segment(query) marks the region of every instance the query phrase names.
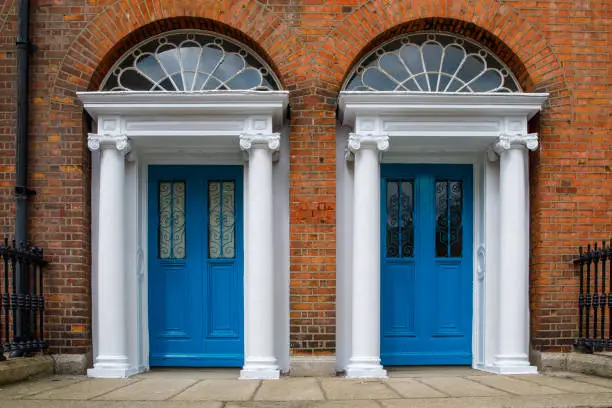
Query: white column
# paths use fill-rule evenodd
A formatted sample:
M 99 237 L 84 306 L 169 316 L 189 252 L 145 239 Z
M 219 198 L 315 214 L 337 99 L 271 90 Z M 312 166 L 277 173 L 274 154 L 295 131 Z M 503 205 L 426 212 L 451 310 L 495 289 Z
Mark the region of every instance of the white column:
M 494 371 L 505 374 L 520 374 L 537 373 L 537 368 L 529 365 L 529 254 L 528 205 L 527 174 L 528 150 L 535 150 L 538 145 L 537 134 L 526 134 L 524 135 L 502 135 L 494 148 L 500 156 L 500 247 L 499 306 L 498 322 L 499 326 L 498 349 L 494 364 Z
M 380 176 L 379 159 L 381 152 L 389 148 L 389 137 L 383 134 L 354 134 L 349 135 L 348 148 L 354 155 L 353 237 L 352 260 L 352 314 L 351 353 L 348 365 L 345 370 L 347 378 L 384 378 L 388 375 L 380 363 Z
M 245 363 L 240 375 L 240 379 L 279 379 L 280 373 L 274 351 L 274 279 L 273 256 L 273 207 L 272 184 L 272 153 L 278 150 L 280 145 L 280 137 L 278 133 L 272 134 L 243 134 L 240 138 L 240 148 L 248 152 L 249 158 L 248 171 L 246 235 L 248 242 L 248 250 L 246 254 L 247 270 L 245 282 Z
M 100 167 L 98 227 L 97 269 L 98 279 L 97 285 L 98 295 L 97 315 L 99 335 L 94 367 L 88 370 L 89 377 L 110 378 L 128 377 L 127 334 L 126 288 L 124 242 L 124 205 L 125 155 L 129 147 L 127 136 L 105 136 L 90 134 L 88 140 L 88 145 L 91 151 L 101 150 Z

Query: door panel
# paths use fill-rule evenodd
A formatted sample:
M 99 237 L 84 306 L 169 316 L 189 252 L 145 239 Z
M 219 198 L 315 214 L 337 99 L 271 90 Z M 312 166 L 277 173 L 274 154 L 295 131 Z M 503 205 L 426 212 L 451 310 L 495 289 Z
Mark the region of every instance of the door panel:
M 410 302 L 404 302 L 403 299 L 415 299 L 416 292 L 414 262 L 399 262 L 388 264 L 386 270 L 387 277 L 383 282 L 384 288 L 382 289 L 387 297 L 383 307 L 384 307 L 382 323 L 383 331 L 383 336 L 399 336 L 412 337 L 416 336 L 415 327 L 415 306 L 414 301 Z
M 381 194 L 382 229 L 381 234 L 381 358 L 384 365 L 438 364 L 471 364 L 472 302 L 472 165 L 382 165 L 381 170 L 382 177 Z
M 243 362 L 243 271 L 242 248 L 242 168 L 238 166 L 149 166 L 149 222 L 149 259 L 148 266 L 150 366 L 241 366 Z

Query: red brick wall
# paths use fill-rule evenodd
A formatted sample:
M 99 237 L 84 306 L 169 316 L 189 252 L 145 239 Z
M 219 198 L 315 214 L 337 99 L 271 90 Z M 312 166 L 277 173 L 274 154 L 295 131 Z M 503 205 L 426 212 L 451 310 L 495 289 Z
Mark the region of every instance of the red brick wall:
M 541 134 L 541 149 L 532 155 L 531 181 L 532 195 L 532 340 L 536 348 L 556 350 L 567 348 L 576 332 L 576 274 L 570 261 L 578 244 L 612 235 L 612 150 L 610 146 L 612 85 L 610 12 L 612 0 L 413 0 L 409 1 L 305 0 L 168 1 L 164 0 L 32 0 L 32 38 L 38 49 L 33 56 L 30 181 L 37 193 L 30 206 L 32 240 L 46 249 L 52 261 L 48 281 L 48 335 L 54 352 L 81 353 L 88 350 L 90 341 L 89 290 L 89 167 L 82 112 L 75 99 L 76 90 L 94 89 L 115 57 L 144 35 L 176 27 L 201 27 L 224 32 L 252 46 L 267 59 L 291 94 L 290 164 L 291 238 L 291 348 L 295 354 L 334 353 L 335 342 L 335 99 L 345 76 L 359 56 L 388 37 L 403 32 L 432 28 L 462 33 L 490 46 L 513 68 L 526 90 L 551 92 L 550 104 L 533 125 Z M 0 225 L 3 232 L 12 233 L 12 194 L 14 171 L 14 112 L 16 19 L 13 0 L 6 0 L 0 7 Z

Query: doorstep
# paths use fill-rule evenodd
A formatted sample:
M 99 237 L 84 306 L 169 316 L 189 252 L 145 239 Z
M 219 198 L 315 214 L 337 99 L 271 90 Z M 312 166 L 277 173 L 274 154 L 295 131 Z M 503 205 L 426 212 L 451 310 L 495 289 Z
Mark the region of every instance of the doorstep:
M 32 357 L 22 357 L 12 358 L 4 361 L 0 361 L 0 385 L 4 385 L 39 377 L 49 376 L 53 375 L 53 359 L 49 356 L 36 356 Z
M 549 371 L 563 371 L 579 373 L 598 376 L 608 378 L 612 378 L 612 353 L 608 352 L 590 354 L 577 352 L 561 353 L 532 351 L 532 356 L 540 371 L 544 372 Z

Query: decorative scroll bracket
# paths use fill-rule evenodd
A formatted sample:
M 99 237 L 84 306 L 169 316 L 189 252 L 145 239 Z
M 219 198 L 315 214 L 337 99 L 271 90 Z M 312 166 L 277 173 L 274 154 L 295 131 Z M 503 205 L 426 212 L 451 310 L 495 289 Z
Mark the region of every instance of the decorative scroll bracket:
M 492 145 L 488 151 L 488 159 L 495 162 L 504 151 L 514 148 L 526 148 L 529 150 L 533 151 L 537 149 L 539 144 L 538 139 L 538 133 L 501 133 L 498 138 L 498 141 L 493 145 Z
M 359 150 L 367 148 L 376 149 L 379 153 L 379 159 L 383 152 L 388 150 L 390 146 L 388 133 L 350 133 L 347 141 L 347 145 L 345 151 L 345 159 L 350 161 L 354 160 L 355 153 Z
M 129 153 L 130 149 L 130 143 L 128 138 L 125 134 L 110 135 L 88 134 L 88 147 L 91 151 L 95 151 L 106 148 L 116 148 L 120 152 L 121 152 L 125 155 Z
M 280 133 L 242 133 L 240 136 L 240 148 L 245 154 L 245 160 L 248 160 L 248 152 L 255 148 L 262 148 L 270 150 L 273 154 L 273 160 L 278 160 L 278 153 L 280 149 Z

